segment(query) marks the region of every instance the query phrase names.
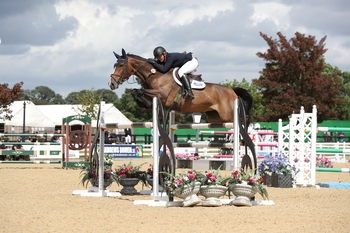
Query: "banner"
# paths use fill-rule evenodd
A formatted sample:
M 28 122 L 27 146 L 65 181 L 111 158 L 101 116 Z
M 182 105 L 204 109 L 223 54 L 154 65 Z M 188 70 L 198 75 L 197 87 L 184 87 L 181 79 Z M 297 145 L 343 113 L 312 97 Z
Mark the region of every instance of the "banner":
M 121 144 L 105 144 L 104 147 L 104 154 L 109 154 L 113 155 L 114 158 L 118 158 L 135 157 L 143 157 L 143 146 L 141 145 Z

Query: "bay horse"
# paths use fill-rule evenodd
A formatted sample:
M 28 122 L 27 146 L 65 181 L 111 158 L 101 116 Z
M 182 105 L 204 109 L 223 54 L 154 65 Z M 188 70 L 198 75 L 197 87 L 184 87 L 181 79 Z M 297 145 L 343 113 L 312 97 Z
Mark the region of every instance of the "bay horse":
M 146 58 L 131 54 L 127 54 L 123 48 L 121 56 L 113 52 L 118 61 L 114 65 L 114 73 L 110 75 L 110 79 L 108 83 L 111 90 L 116 89 L 133 75 L 137 76 L 142 89 L 134 89 L 131 94 L 139 106 L 148 108 L 152 108 L 152 98 L 156 96 L 164 109 L 173 110 L 180 112 L 201 112 L 206 114 L 208 123 L 219 123 L 234 122 L 234 100 L 239 98 L 239 109 L 240 119 L 239 127 L 240 133 L 246 144 L 246 153 L 243 157 L 241 167 L 257 167 L 257 162 L 253 143 L 247 132 L 250 121 L 250 112 L 252 105 L 252 98 L 248 91 L 242 88 L 234 88 L 212 83 L 204 83 L 207 85 L 201 90 L 193 89 L 194 99 L 186 99 L 182 98 L 182 88 L 175 81 L 173 77 L 173 68 L 164 74 L 156 71 L 152 65 L 148 63 Z M 175 157 L 172 143 L 165 130 L 159 127 L 159 131 L 163 142 L 163 151 L 159 161 L 159 166 L 164 171 L 168 171 L 175 174 Z M 247 145 L 252 152 L 254 161 L 253 165 L 247 153 Z M 166 156 L 166 145 L 170 151 L 170 156 Z M 166 125 L 166 121 L 162 121 L 163 126 Z
M 156 71 L 152 65 L 148 63 L 146 58 L 131 54 L 127 54 L 123 48 L 121 56 L 113 52 L 117 60 L 114 66 L 114 73 L 110 75 L 110 79 L 108 83 L 111 90 L 116 89 L 133 75 L 139 78 L 142 89 L 132 91 L 132 95 L 139 106 L 149 108 L 151 107 L 152 97 L 156 96 L 160 98 L 163 108 L 173 110 L 180 112 L 201 112 L 206 114 L 208 123 L 225 123 L 234 121 L 234 100 L 240 98 L 244 106 L 244 112 L 248 122 L 246 125 L 248 128 L 250 116 L 250 112 L 252 105 L 252 98 L 248 91 L 242 88 L 233 88 L 213 83 L 206 83 L 205 88 L 201 90 L 193 89 L 195 99 L 183 99 L 181 96 L 181 88 L 174 80 L 172 72 L 173 68 L 164 74 Z

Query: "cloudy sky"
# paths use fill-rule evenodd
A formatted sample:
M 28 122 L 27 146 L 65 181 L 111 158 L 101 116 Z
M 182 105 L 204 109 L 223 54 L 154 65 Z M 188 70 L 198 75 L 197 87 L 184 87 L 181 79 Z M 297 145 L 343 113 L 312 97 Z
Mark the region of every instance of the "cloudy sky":
M 3 0 L 0 3 L 0 83 L 8 83 L 12 87 L 16 82 L 24 81 L 23 88 L 32 90 L 37 86 L 46 86 L 65 97 L 70 93 L 86 89 L 109 88 L 107 84 L 115 61 L 113 51 L 120 54 L 123 47 L 128 53 L 136 54 L 146 58 L 151 57 L 154 47 L 162 45 L 170 52 L 192 51 L 199 60 L 199 67 L 196 73 L 201 73 L 206 82 L 220 82 L 258 78 L 265 62 L 256 56 L 256 52 L 265 52 L 268 48 L 266 43 L 258 33 L 261 32 L 276 39 L 279 31 L 289 39 L 297 32 L 314 36 L 318 40 L 327 35 L 326 44 L 327 52 L 325 56 L 326 62 L 344 71 L 350 71 L 350 5 L 347 0 L 278 0 L 274 1 L 254 0 L 221 0 L 217 1 L 207 0 L 179 0 L 173 1 L 157 0 Z M 137 87 L 137 84 L 124 83 L 116 92 L 120 98 L 126 88 Z

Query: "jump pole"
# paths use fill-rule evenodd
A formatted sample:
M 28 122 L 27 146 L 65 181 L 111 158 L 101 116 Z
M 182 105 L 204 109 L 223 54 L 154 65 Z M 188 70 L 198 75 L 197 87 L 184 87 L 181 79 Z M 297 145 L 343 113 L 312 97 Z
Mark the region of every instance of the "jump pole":
M 317 166 L 316 171 L 321 172 L 337 172 L 350 173 L 350 168 L 328 168 L 322 167 L 318 167 Z
M 238 164 L 239 154 L 238 156 L 239 150 L 239 130 L 238 123 L 239 119 L 238 112 L 238 99 L 237 97 L 234 101 L 234 143 L 234 169 L 237 170 L 238 168 Z

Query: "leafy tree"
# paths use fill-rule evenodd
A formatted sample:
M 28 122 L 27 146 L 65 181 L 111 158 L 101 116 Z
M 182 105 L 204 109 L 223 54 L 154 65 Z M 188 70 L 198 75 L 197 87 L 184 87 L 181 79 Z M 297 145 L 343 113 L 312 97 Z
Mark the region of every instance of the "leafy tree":
M 306 112 L 311 112 L 313 105 L 317 106 L 319 123 L 326 119 L 333 119 L 337 117 L 337 113 L 334 106 L 342 102 L 340 95 L 340 78 L 336 72 L 325 75 L 322 73 L 325 68 L 324 61 L 324 54 L 328 50 L 324 48 L 325 44 L 326 36 L 321 39 L 318 44 L 314 36 L 306 36 L 298 32 L 295 33 L 295 37 L 288 41 L 279 31 L 278 34 L 279 40 L 269 38 L 266 34 L 260 33 L 261 37 L 266 41 L 270 48 L 265 53 L 259 52 L 256 55 L 266 61 L 265 67 L 260 73 L 260 78 L 252 81 L 258 85 L 258 90 L 263 96 L 262 103 L 265 107 L 265 114 L 256 118 L 262 121 L 276 121 L 280 118 L 287 120 L 289 115 L 294 112 L 299 112 L 302 105 Z
M 13 116 L 9 106 L 12 103 L 16 100 L 18 100 L 21 94 L 22 90 L 23 82 L 21 82 L 15 84 L 12 89 L 10 88 L 8 83 L 0 84 L 0 119 L 5 120 L 11 120 Z
M 23 100 L 31 100 L 34 104 L 39 105 L 58 104 L 65 104 L 64 100 L 60 94 L 56 94 L 53 90 L 48 87 L 44 86 L 38 86 L 33 90 L 24 90 L 22 94 L 20 99 Z
M 99 95 L 98 95 L 96 91 L 92 88 L 91 90 L 82 90 L 77 96 L 77 100 L 80 105 L 81 103 L 81 107 L 77 107 L 76 111 L 79 112 L 79 111 L 84 113 L 89 117 L 92 119 L 97 119 L 98 109 L 98 107 L 101 101 L 102 97 Z
M 65 99 L 65 102 L 68 104 L 79 104 L 78 97 L 80 94 L 80 92 L 72 92 L 70 93 L 69 93 Z
M 118 99 L 118 98 L 117 94 L 113 91 L 108 89 L 98 89 L 97 91 L 96 89 L 96 94 L 100 96 L 101 96 L 102 100 L 106 102 L 107 103 L 112 103 Z
M 152 110 L 146 110 L 139 107 L 137 105 L 131 94 L 127 89 L 119 100 L 118 98 L 115 102 L 114 100 L 114 106 L 122 112 L 127 118 L 133 122 L 147 122 L 152 121 Z
M 257 84 L 253 83 L 249 83 L 244 77 L 241 83 L 236 80 L 231 81 L 227 80 L 226 81 L 225 83 L 222 83 L 222 85 L 232 87 L 238 87 L 246 89 L 251 95 L 253 100 L 253 104 L 251 112 L 252 120 L 255 121 L 257 120 L 257 116 L 261 116 L 264 112 L 264 107 L 262 104 L 262 94 L 256 90 L 258 90 L 258 88 Z
M 335 69 L 339 71 L 342 85 L 341 84 L 340 94 L 343 98 L 343 103 L 342 103 L 339 105 L 335 106 L 335 108 L 339 114 L 339 119 L 342 120 L 349 120 L 350 118 L 350 72 L 342 72 L 336 67 Z

